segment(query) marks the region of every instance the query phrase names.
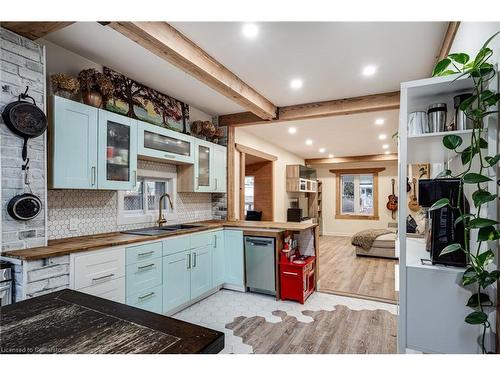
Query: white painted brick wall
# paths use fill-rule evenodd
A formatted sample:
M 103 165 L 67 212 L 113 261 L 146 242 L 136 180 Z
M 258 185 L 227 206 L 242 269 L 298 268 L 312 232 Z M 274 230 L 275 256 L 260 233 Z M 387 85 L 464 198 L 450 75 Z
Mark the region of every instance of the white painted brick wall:
M 29 94 L 33 97 L 40 108 L 44 108 L 45 95 L 44 90 L 45 77 L 44 72 L 45 57 L 43 48 L 36 43 L 0 27 L 0 112 L 10 102 L 17 100 L 17 96 L 25 90 L 25 85 L 30 87 Z M 14 196 L 22 193 L 24 189 L 21 168 L 22 163 L 21 152 L 23 140 L 11 132 L 0 117 L 0 154 L 2 167 L 1 171 L 2 207 L 2 250 L 10 250 L 45 245 L 45 214 L 43 210 L 34 221 L 18 222 L 12 219 L 6 212 L 7 203 Z M 46 187 L 45 176 L 45 145 L 44 136 L 29 140 L 28 155 L 30 162 L 31 180 L 33 192 L 44 200 Z

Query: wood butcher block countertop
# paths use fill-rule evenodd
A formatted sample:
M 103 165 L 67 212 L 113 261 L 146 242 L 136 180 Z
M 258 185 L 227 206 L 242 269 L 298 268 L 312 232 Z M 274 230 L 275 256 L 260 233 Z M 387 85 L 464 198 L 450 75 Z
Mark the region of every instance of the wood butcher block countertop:
M 47 246 L 2 252 L 1 256 L 25 260 L 33 260 L 56 256 L 67 255 L 71 253 L 133 244 L 137 243 L 162 239 L 169 237 L 194 233 L 221 228 L 240 228 L 244 230 L 252 230 L 293 231 L 301 231 L 316 227 L 318 225 L 311 223 L 307 224 L 287 222 L 255 221 L 222 221 L 210 220 L 189 224 L 199 224 L 203 226 L 180 231 L 170 232 L 155 236 L 151 236 L 128 234 L 117 232 L 67 238 L 55 240 L 50 240 Z

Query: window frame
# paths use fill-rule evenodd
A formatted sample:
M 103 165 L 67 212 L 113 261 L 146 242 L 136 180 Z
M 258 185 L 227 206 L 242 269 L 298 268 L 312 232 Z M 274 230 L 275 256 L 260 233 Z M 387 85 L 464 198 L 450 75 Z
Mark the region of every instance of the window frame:
M 386 169 L 381 167 L 379 168 L 369 168 L 347 169 L 331 169 L 330 172 L 336 175 L 335 177 L 336 181 L 335 202 L 335 219 L 346 220 L 379 220 L 379 193 L 378 174 Z M 341 183 L 343 175 L 373 175 L 373 215 L 359 214 L 350 214 L 342 213 L 341 209 L 342 189 Z
M 125 191 L 118 191 L 117 198 L 117 225 L 138 224 L 153 224 L 158 219 L 159 209 L 151 210 L 148 209 L 147 205 L 141 210 L 128 211 L 124 209 L 124 203 Z M 168 222 L 177 220 L 177 177 L 176 173 L 162 171 L 142 170 L 138 170 L 138 174 L 137 178 L 146 180 L 163 181 L 167 183 L 166 189 L 170 194 L 173 206 L 173 211 L 165 210 L 164 215 Z

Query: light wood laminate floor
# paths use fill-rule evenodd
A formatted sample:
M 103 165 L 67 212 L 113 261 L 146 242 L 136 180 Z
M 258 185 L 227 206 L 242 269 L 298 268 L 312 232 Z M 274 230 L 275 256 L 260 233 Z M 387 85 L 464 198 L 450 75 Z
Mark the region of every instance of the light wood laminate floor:
M 391 303 L 396 303 L 398 297 L 395 288 L 395 270 L 396 260 L 379 258 L 356 256 L 354 247 L 350 242 L 351 237 L 325 236 L 320 236 L 320 243 L 319 274 L 319 291 L 349 296 L 356 296 Z

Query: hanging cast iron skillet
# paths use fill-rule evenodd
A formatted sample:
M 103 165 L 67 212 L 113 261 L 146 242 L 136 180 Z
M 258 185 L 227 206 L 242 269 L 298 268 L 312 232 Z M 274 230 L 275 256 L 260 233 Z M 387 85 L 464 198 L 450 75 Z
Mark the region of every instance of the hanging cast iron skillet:
M 16 220 L 27 221 L 35 218 L 41 211 L 42 207 L 42 203 L 39 197 L 33 194 L 31 190 L 29 176 L 29 158 L 26 163 L 22 168 L 24 172 L 24 176 L 25 190 L 23 194 L 17 195 L 10 199 L 7 206 L 7 211 L 10 216 Z
M 36 106 L 35 101 L 31 96 L 27 95 L 28 88 L 27 86 L 24 94 L 19 95 L 18 100 L 7 105 L 2 112 L 2 117 L 4 122 L 11 131 L 24 139 L 22 154 L 23 161 L 26 161 L 27 155 L 27 145 L 28 139 L 37 137 L 43 134 L 47 127 L 47 119 L 44 113 L 40 108 Z M 28 98 L 34 102 L 32 103 L 24 100 Z

